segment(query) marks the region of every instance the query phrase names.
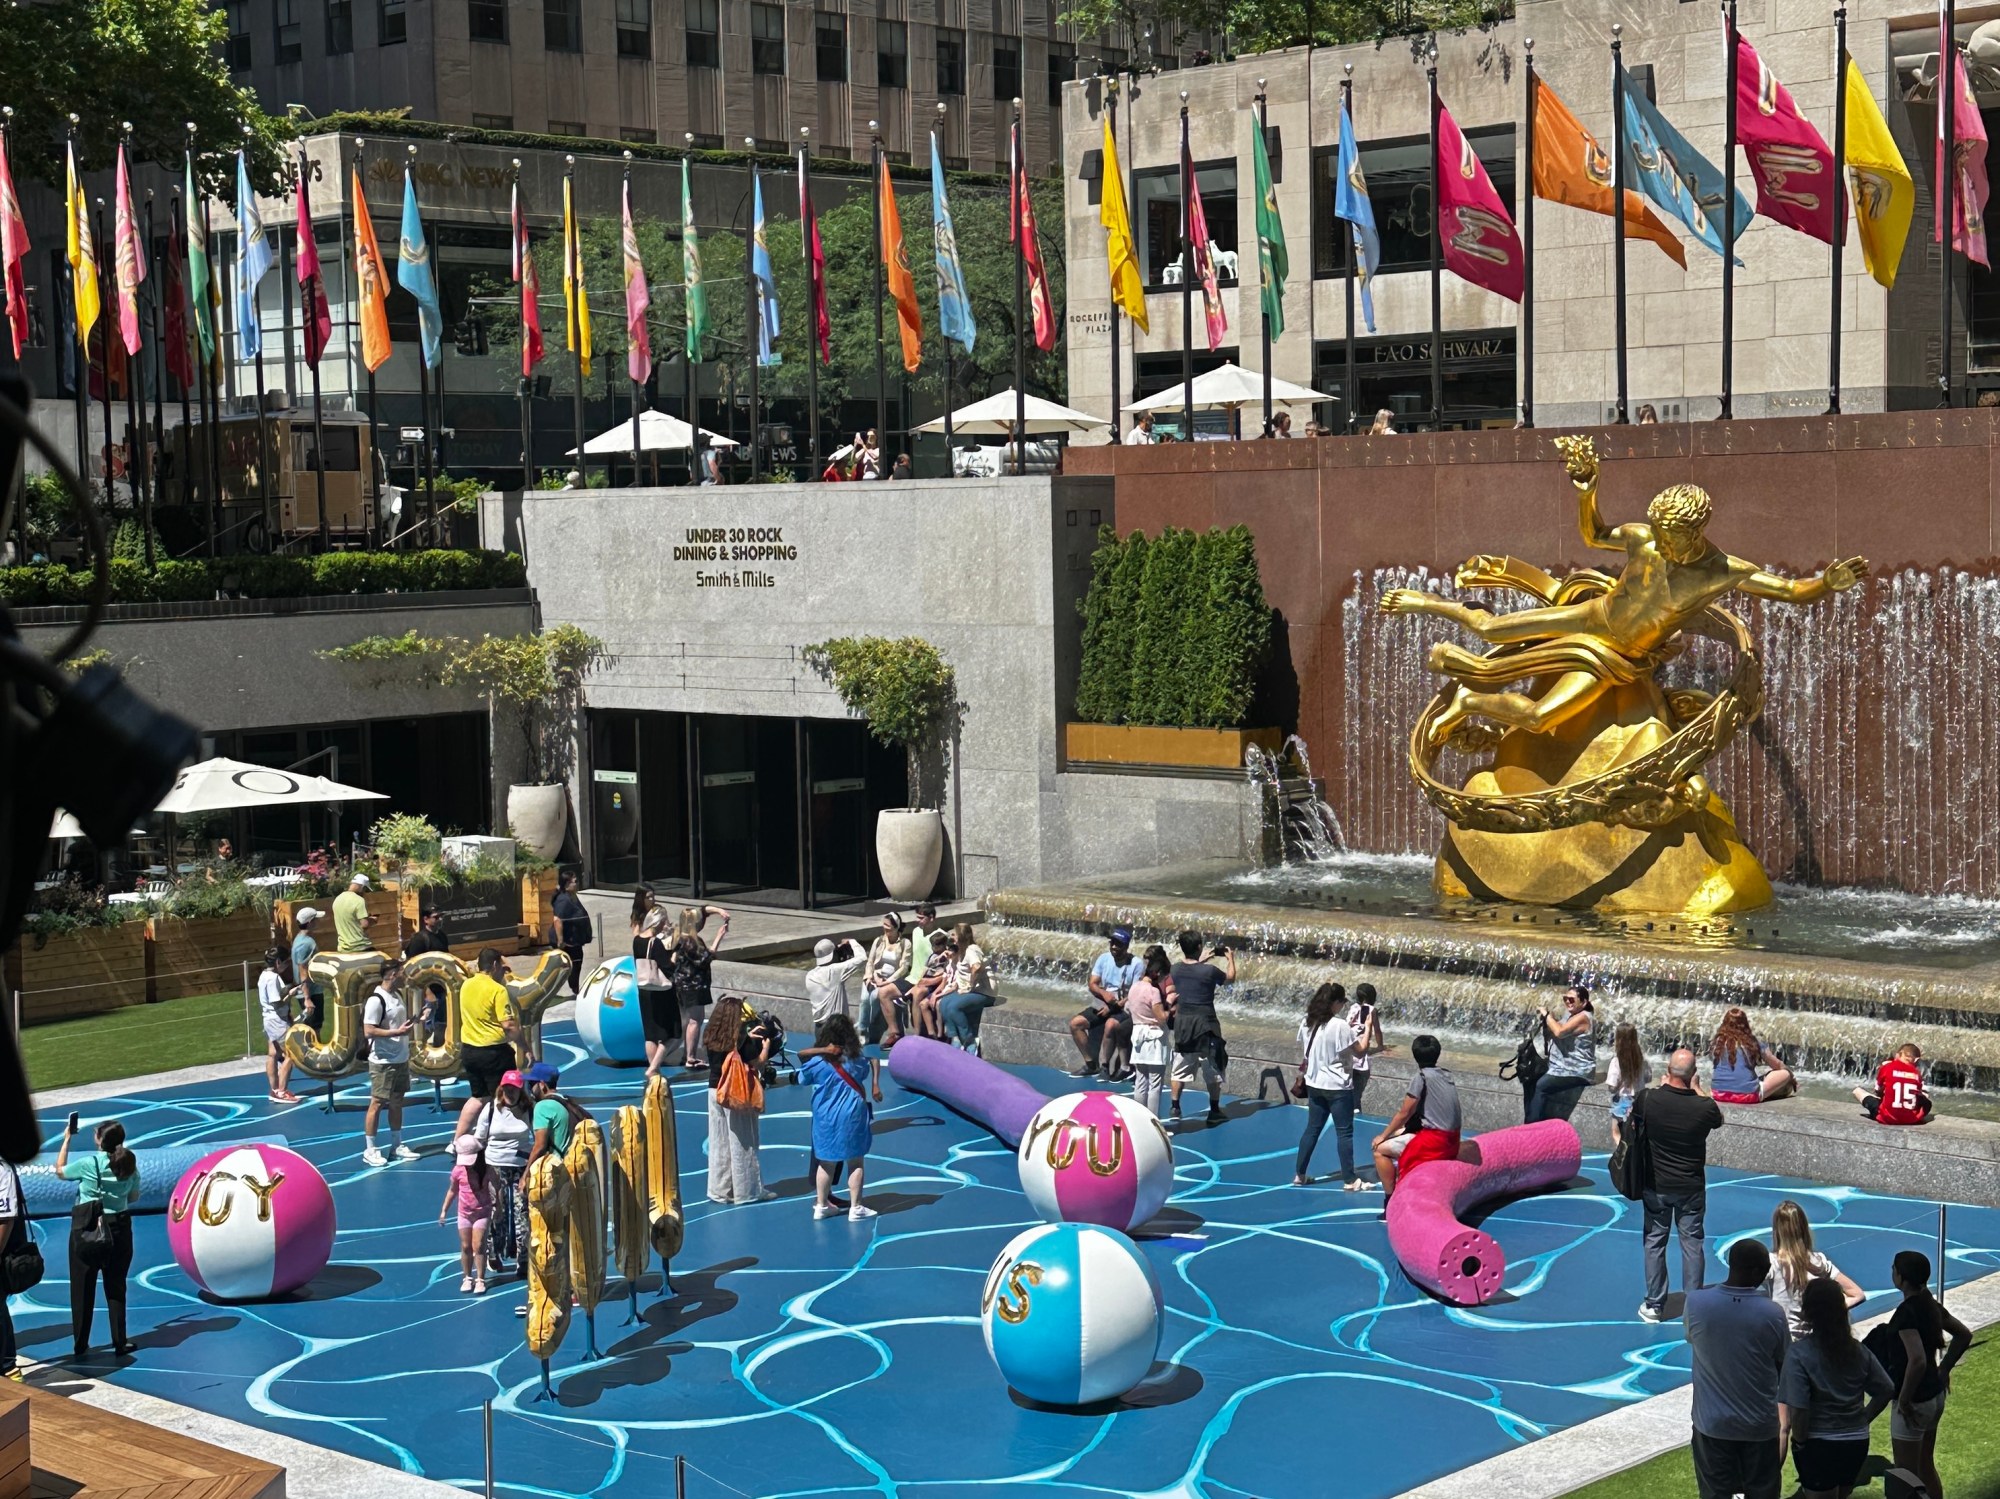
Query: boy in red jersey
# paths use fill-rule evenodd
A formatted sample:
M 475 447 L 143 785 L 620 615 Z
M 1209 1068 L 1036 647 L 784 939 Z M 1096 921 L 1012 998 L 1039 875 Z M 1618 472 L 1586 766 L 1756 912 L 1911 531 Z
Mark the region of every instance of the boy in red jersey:
M 1874 1091 L 1859 1086 L 1853 1090 L 1854 1096 L 1869 1116 L 1884 1125 L 1916 1125 L 1925 1122 L 1932 1114 L 1933 1102 L 1923 1085 L 1923 1078 L 1917 1064 L 1921 1059 L 1921 1050 L 1914 1044 L 1905 1044 L 1878 1069 Z

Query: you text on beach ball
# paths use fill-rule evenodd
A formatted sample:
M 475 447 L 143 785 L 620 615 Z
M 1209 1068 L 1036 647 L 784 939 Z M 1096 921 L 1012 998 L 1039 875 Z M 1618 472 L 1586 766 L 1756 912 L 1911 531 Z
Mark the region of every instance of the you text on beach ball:
M 1128 1233 L 1148 1221 L 1165 1205 L 1173 1184 L 1172 1145 L 1157 1117 L 1125 1096 L 1104 1092 L 1080 1092 L 1057 1097 L 1033 1114 L 1017 1152 L 1022 1187 L 1037 1212 L 1048 1222 L 1087 1222 Z
M 332 1253 L 336 1228 L 335 1206 L 330 1189 L 316 1168 L 300 1154 L 277 1146 L 262 1144 L 226 1147 L 206 1155 L 182 1176 L 168 1204 L 168 1231 L 172 1252 L 181 1269 L 202 1289 L 225 1301 L 253 1300 L 286 1294 L 307 1284 L 324 1269 Z
M 1078 1406 L 1122 1396 L 1145 1378 L 1156 1356 L 1162 1321 L 1161 1287 L 1140 1250 L 1120 1232 L 1085 1224 L 1052 1224 L 1030 1229 L 1009 1242 L 987 1274 L 980 1313 L 988 1350 L 1009 1386 L 1028 1399 L 1055 1406 Z
M 646 1061 L 642 1019 L 633 957 L 625 956 L 600 964 L 587 975 L 579 990 L 574 1017 L 579 1035 L 593 1061 L 640 1064 Z

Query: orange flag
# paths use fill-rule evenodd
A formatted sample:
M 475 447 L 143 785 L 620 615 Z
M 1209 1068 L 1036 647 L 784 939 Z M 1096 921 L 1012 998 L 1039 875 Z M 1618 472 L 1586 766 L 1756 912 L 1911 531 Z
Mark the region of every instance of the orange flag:
M 1547 84 L 1538 78 L 1534 120 L 1533 189 L 1535 196 L 1611 217 L 1614 176 L 1611 159 Z M 1686 263 L 1684 246 L 1639 193 L 1628 188 L 1624 196 L 1624 226 L 1626 237 L 1652 240 L 1683 269 Z
M 886 270 L 888 290 L 896 305 L 905 369 L 913 373 L 921 363 L 922 323 L 886 157 L 882 164 L 879 189 L 882 240 L 879 248 Z
M 363 362 L 370 373 L 378 370 L 390 357 L 391 341 L 386 312 L 387 278 L 371 216 L 364 196 L 360 172 L 357 167 L 352 176 L 356 267 L 359 292 L 359 315 L 362 337 Z

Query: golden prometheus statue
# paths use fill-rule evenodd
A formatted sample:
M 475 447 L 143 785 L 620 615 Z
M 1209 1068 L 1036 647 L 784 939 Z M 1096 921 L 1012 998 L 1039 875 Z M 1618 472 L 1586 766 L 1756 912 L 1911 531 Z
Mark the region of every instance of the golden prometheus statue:
M 1456 570 L 1458 588 L 1505 588 L 1529 594 L 1543 606 L 1499 614 L 1415 590 L 1392 590 L 1380 602 L 1386 614 L 1429 614 L 1463 626 L 1492 648 L 1481 654 L 1447 642 L 1432 646 L 1428 666 L 1451 679 L 1421 715 L 1412 733 L 1409 763 L 1420 788 L 1449 821 L 1435 876 L 1441 892 L 1529 903 L 1701 916 L 1757 908 L 1771 900 L 1770 882 L 1701 770 L 1762 707 L 1761 669 L 1747 629 L 1717 602 L 1732 592 L 1805 605 L 1852 587 L 1868 575 L 1865 558 L 1845 558 L 1814 578 L 1789 581 L 1715 547 L 1704 534 L 1713 506 L 1695 485 L 1673 485 L 1651 500 L 1645 522 L 1606 527 L 1597 510 L 1598 457 L 1588 436 L 1554 439 L 1578 493 L 1580 530 L 1587 546 L 1626 554 L 1618 576 L 1582 569 L 1560 580 L 1513 558 L 1481 555 Z M 1735 672 L 1719 693 L 1662 689 L 1654 673 L 1682 649 L 1687 631 L 1718 639 L 1736 650 Z M 1493 756 L 1459 788 L 1435 778 L 1436 759 L 1445 747 Z

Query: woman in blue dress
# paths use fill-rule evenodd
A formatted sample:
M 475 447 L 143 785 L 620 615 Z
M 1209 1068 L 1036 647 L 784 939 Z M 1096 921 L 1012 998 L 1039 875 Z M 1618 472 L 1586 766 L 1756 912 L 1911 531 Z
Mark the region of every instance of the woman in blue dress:
M 872 1108 L 859 1077 L 863 1050 L 859 1035 L 847 1014 L 834 1013 L 818 1026 L 815 1045 L 799 1051 L 799 1079 L 812 1087 L 812 1146 L 815 1159 L 815 1220 L 833 1216 L 841 1210 L 830 1197 L 844 1161 L 849 1187 L 848 1218 L 858 1222 L 877 1215 L 862 1203 L 865 1156 L 872 1143 Z

